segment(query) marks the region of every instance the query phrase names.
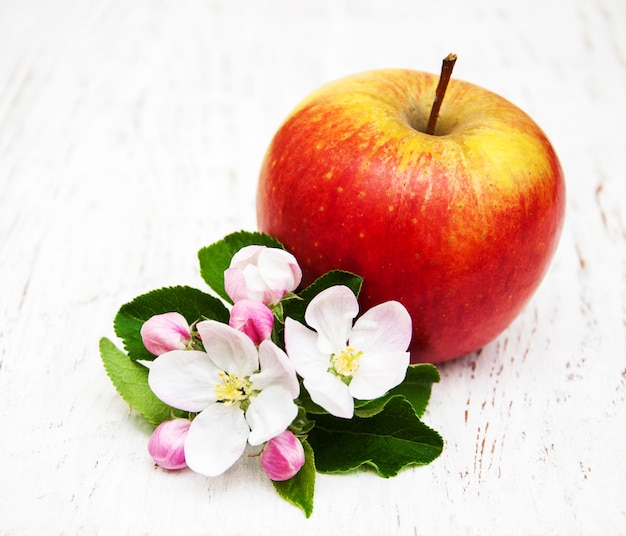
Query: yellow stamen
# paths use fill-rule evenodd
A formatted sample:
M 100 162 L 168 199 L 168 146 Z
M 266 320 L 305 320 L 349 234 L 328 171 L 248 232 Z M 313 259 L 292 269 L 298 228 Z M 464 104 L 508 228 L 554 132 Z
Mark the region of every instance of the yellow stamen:
M 249 390 L 251 385 L 249 380 L 245 378 L 240 378 L 223 371 L 222 370 L 219 374 L 221 382 L 215 384 L 215 394 L 217 401 L 225 404 L 230 405 L 247 400 L 250 394 Z
M 338 353 L 331 356 L 331 363 L 333 371 L 339 376 L 346 378 L 351 378 L 353 374 L 358 370 L 360 358 L 363 352 L 355 350 L 352 346 L 347 346 L 345 349 Z

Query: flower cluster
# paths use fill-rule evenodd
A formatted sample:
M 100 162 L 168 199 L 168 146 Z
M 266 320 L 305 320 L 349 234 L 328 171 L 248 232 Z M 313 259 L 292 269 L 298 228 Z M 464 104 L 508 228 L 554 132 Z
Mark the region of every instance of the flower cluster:
M 359 311 L 357 298 L 348 287 L 340 285 L 327 288 L 313 298 L 306 309 L 305 318 L 308 327 L 287 316 L 284 325 L 285 352 L 271 339 L 275 320 L 274 308 L 297 288 L 301 281 L 302 272 L 295 258 L 282 249 L 251 245 L 238 250 L 224 274 L 225 290 L 233 302 L 228 325 L 214 320 L 201 320 L 192 328 L 180 313 L 172 312 L 154 315 L 142 325 L 141 334 L 145 347 L 158 357 L 149 365 L 149 385 L 158 398 L 172 407 L 193 414 L 193 419 L 173 419 L 162 424 L 155 430 L 148 448 L 157 464 L 167 469 L 189 468 L 206 476 L 217 476 L 233 465 L 243 453 L 247 445 L 265 447 L 261 455 L 261 464 L 271 479 L 280 481 L 292 478 L 304 464 L 304 450 L 289 427 L 298 415 L 297 399 L 300 393 L 299 375 L 312 400 L 331 414 L 343 418 L 352 418 L 355 398 L 366 400 L 378 398 L 403 381 L 409 362 L 408 345 L 410 341 L 411 319 L 405 308 L 397 302 L 390 301 L 373 308 L 352 324 Z
M 360 314 L 358 295 L 362 280 L 357 275 L 339 271 L 329 272 L 301 291 L 302 271 L 295 257 L 270 237 L 256 233 L 238 233 L 200 251 L 201 274 L 219 298 L 189 287 L 170 287 L 142 295 L 121 308 L 115 320 L 116 333 L 123 339 L 128 355 L 118 350 L 106 339 L 101 340 L 101 354 L 106 370 L 121 395 L 155 427 L 147 449 L 157 465 L 168 470 L 190 469 L 211 478 L 227 471 L 248 449 L 283 496 L 310 515 L 315 471 L 341 472 L 369 463 L 383 476 L 392 476 L 407 465 L 428 463 L 442 451 L 441 437 L 421 422 L 433 382 L 439 379 L 435 367 L 410 364 L 411 317 L 398 301 L 387 301 Z M 282 487 L 283 482 L 298 478 L 297 485 Z M 368 435 L 368 445 L 354 437 Z M 359 434 L 352 434 L 353 426 L 358 427 Z

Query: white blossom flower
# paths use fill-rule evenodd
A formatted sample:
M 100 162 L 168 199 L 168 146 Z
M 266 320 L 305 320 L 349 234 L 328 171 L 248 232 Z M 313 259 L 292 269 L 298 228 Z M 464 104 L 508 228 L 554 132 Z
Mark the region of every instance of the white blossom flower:
M 407 350 L 411 336 L 411 319 L 406 309 L 399 302 L 389 301 L 371 308 L 352 325 L 360 307 L 353 292 L 346 286 L 335 286 L 322 291 L 312 299 L 305 312 L 305 321 L 313 330 L 290 318 L 285 319 L 285 340 L 286 350 L 313 401 L 336 417 L 351 418 L 354 413 L 354 399 L 367 400 L 378 398 L 404 380 L 411 356 Z
M 297 288 L 301 281 L 302 272 L 294 256 L 282 249 L 256 245 L 251 245 L 243 248 L 236 253 L 231 260 L 230 267 L 226 270 L 224 275 L 226 292 L 234 302 L 247 298 L 269 305 L 277 304 L 283 297 Z
M 225 324 L 210 320 L 196 324 L 206 352 L 194 350 L 168 352 L 155 359 L 150 368 L 148 381 L 151 388 L 158 398 L 170 406 L 197 414 L 192 421 L 185 442 L 185 456 L 187 465 L 193 470 L 207 476 L 216 476 L 227 470 L 243 453 L 247 442 L 251 445 L 260 445 L 284 431 L 297 415 L 297 407 L 294 402 L 299 393 L 299 386 L 293 366 L 285 353 L 269 340 L 262 341 L 258 349 L 247 335 Z

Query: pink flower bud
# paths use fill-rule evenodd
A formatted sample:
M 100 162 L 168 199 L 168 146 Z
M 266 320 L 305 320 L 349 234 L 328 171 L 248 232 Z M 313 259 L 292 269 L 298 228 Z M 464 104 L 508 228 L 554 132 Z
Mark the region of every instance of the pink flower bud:
M 235 303 L 231 311 L 229 323 L 230 326 L 248 335 L 257 347 L 263 340 L 270 338 L 272 332 L 274 320 L 274 316 L 271 310 L 261 302 L 248 299 L 243 299 Z
M 262 302 L 268 305 L 276 304 L 287 294 L 295 290 L 301 282 L 302 272 L 294 256 L 282 249 L 255 245 L 243 247 L 234 255 L 231 261 L 230 266 L 225 272 L 225 290 L 234 302 L 247 298 Z
M 261 465 L 271 480 L 278 481 L 282 481 L 287 480 L 296 475 L 305 462 L 305 456 L 302 444 L 296 436 L 290 431 L 286 430 L 274 438 L 269 440 L 260 456 Z
M 148 452 L 159 466 L 169 470 L 177 470 L 187 467 L 184 449 L 184 443 L 191 423 L 188 419 L 179 418 L 163 422 L 156 428 L 151 437 L 148 444 Z
M 172 350 L 185 350 L 191 341 L 190 328 L 185 318 L 180 314 L 176 312 L 171 312 L 153 316 L 144 323 L 140 332 L 144 345 L 148 351 L 157 356 Z

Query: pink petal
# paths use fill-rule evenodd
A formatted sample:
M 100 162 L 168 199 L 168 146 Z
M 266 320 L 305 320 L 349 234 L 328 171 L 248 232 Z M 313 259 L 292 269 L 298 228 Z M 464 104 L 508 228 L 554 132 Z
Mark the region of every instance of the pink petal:
M 231 267 L 224 272 L 224 280 L 225 290 L 229 297 L 235 302 L 236 302 L 247 297 L 247 287 L 244 275 L 241 269 L 236 267 Z
M 148 450 L 157 465 L 169 470 L 178 470 L 187 467 L 184 449 L 184 443 L 192 421 L 180 418 L 161 423 L 154 431 L 148 443 Z
M 264 448 L 260 456 L 260 461 L 262 466 L 269 478 L 275 481 L 282 481 L 287 480 L 296 475 L 305 462 L 305 455 L 303 446 L 299 439 L 290 431 L 288 430 L 271 439 Z
M 243 299 L 236 302 L 231 310 L 229 324 L 232 327 L 248 335 L 254 344 L 258 346 L 262 341 L 270 338 L 273 329 L 274 321 L 274 316 L 271 310 L 261 302 L 247 299 Z
M 155 315 L 148 319 L 142 326 L 140 332 L 142 339 L 144 345 L 149 352 L 157 356 L 172 350 L 184 350 L 191 339 L 190 328 L 185 318 L 180 314 L 176 312 L 171 312 L 162 314 Z

